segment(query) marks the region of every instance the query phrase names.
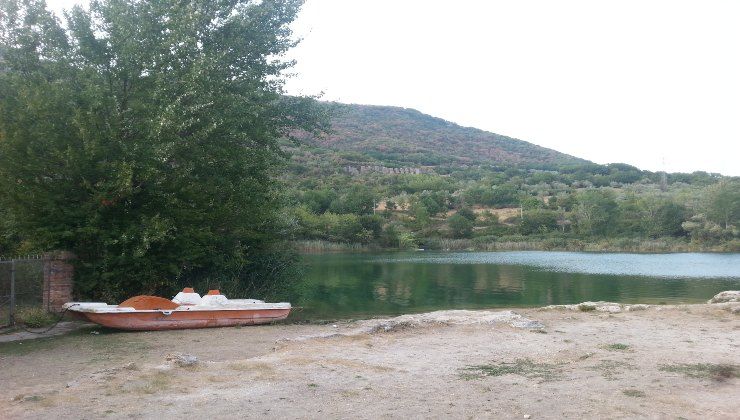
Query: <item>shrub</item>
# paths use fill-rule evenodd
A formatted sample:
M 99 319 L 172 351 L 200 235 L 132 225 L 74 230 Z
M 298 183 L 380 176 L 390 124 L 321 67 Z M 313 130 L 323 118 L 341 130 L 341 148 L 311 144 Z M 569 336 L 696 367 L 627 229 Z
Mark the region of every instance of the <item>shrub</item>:
M 30 328 L 41 328 L 50 325 L 56 321 L 53 315 L 39 307 L 33 307 L 31 308 L 23 308 L 18 311 L 16 317 L 18 322 Z

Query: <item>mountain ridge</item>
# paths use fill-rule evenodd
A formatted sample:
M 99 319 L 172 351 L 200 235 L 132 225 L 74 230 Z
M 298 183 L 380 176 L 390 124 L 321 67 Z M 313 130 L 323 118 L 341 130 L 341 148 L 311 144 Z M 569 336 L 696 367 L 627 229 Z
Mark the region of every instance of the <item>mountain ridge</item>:
M 389 166 L 403 166 L 482 165 L 516 164 L 539 165 L 589 164 L 593 162 L 522 140 L 472 127 L 466 127 L 450 121 L 424 113 L 412 108 L 376 105 L 350 104 L 334 102 L 321 102 L 330 109 L 332 130 L 326 135 L 316 138 L 303 138 L 307 144 L 336 151 L 344 154 L 345 163 L 380 163 Z

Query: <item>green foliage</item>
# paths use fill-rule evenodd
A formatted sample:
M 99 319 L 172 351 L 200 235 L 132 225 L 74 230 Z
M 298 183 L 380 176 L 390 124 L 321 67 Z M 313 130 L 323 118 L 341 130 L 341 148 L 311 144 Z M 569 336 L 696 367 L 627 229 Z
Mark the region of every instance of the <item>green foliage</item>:
M 477 217 L 475 213 L 471 208 L 467 207 L 461 207 L 457 212 L 457 214 L 467 219 L 472 222 L 476 222 L 475 221 Z
M 376 245 L 396 247 L 399 232 L 413 233 L 418 245 L 460 249 L 470 247 L 503 249 L 507 246 L 531 249 L 624 249 L 650 251 L 701 249 L 724 250 L 735 249 L 740 241 L 733 204 L 737 202 L 729 185 L 737 185 L 737 179 L 701 172 L 689 174 L 667 174 L 645 171 L 623 163 L 603 165 L 583 161 L 497 135 L 459 126 L 409 109 L 356 105 L 333 104 L 339 112 L 331 118 L 335 132 L 325 138 L 313 140 L 292 149 L 294 168 L 285 177 L 296 186 L 295 204 L 308 206 L 313 213 L 364 214 L 368 206 L 346 205 L 347 194 L 357 187 L 387 206 L 381 213 L 383 233 L 373 241 Z M 327 199 L 318 200 L 309 190 L 337 191 L 326 206 Z M 448 217 L 451 210 L 468 219 L 472 224 Z M 407 169 L 423 172 L 412 175 Z
M 621 164 L 598 165 L 514 139 L 456 125 L 412 110 L 398 108 L 316 103 L 282 95 L 282 72 L 291 65 L 279 59 L 294 44 L 288 27 L 301 2 L 290 0 L 176 3 L 164 0 L 125 2 L 107 0 L 70 13 L 68 31 L 39 3 L 3 0 L 0 84 L 0 253 L 64 248 L 79 254 L 80 293 L 102 298 L 134 293 L 169 293 L 176 283 L 220 282 L 236 289 L 260 277 L 253 273 L 280 273 L 291 256 L 273 257 L 283 238 L 403 248 L 439 244 L 443 247 L 529 247 L 581 249 L 585 246 L 657 249 L 706 245 L 716 249 L 734 249 L 738 243 L 738 180 L 702 172 L 664 175 Z M 320 129 L 328 112 L 333 112 L 331 134 L 318 139 L 307 135 Z M 387 209 L 376 215 L 375 204 L 385 202 Z
M 415 224 L 418 229 L 425 229 L 430 225 L 431 221 L 429 213 L 426 206 L 421 203 L 417 202 L 412 205 L 411 210 L 414 216 Z
M 604 346 L 603 348 L 610 351 L 622 351 L 629 350 L 630 346 L 626 344 L 620 343 L 612 343 L 614 344 L 609 344 Z
M 322 189 L 312 189 L 304 192 L 301 201 L 304 204 L 314 213 L 320 214 L 328 211 L 333 201 L 337 200 L 338 196 L 335 190 L 327 188 Z
M 525 196 L 520 199 L 520 207 L 525 210 L 530 210 L 539 209 L 544 207 L 543 201 L 535 197 Z
M 740 221 L 740 180 L 730 180 L 721 182 L 710 188 L 707 203 L 707 218 L 713 222 L 722 225 L 725 229 L 729 229 L 731 225 L 737 226 Z
M 633 389 L 626 389 L 622 391 L 624 395 L 631 397 L 641 398 L 646 397 L 646 393 L 644 391 Z
M 371 189 L 363 185 L 353 185 L 347 192 L 331 202 L 329 210 L 335 213 L 351 213 L 359 215 L 371 214 L 374 208 L 374 204 L 376 199 Z
M 514 206 L 519 204 L 520 198 L 520 191 L 518 187 L 511 183 L 505 183 L 501 185 L 495 185 L 489 188 L 482 186 L 477 186 L 467 190 L 464 194 L 466 202 L 470 204 L 477 204 L 497 207 Z
M 669 201 L 663 201 L 656 209 L 653 219 L 654 223 L 650 224 L 649 232 L 653 237 L 670 236 L 680 236 L 684 234 L 684 230 L 682 226 L 682 222 L 686 217 L 688 212 L 686 208 L 676 203 Z
M 739 236 L 738 229 L 731 225 L 728 229 L 718 224 L 707 219 L 704 214 L 693 215 L 689 220 L 682 223 L 682 229 L 688 232 L 693 242 L 704 244 L 715 244 L 722 241 L 727 241 Z
M 419 175 L 405 175 L 398 177 L 394 184 L 393 188 L 394 192 L 399 193 L 404 191 L 408 193 L 414 193 L 426 191 L 434 192 L 449 191 L 453 191 L 455 187 L 448 179 L 434 174 L 421 174 Z
M 17 310 L 16 318 L 19 323 L 31 328 L 40 328 L 48 326 L 56 322 L 56 318 L 53 315 L 39 307 L 24 307 Z
M 711 379 L 721 381 L 740 377 L 740 366 L 732 364 L 697 363 L 695 364 L 685 364 L 659 365 L 659 370 L 674 373 L 680 373 L 692 378 L 700 378 Z
M 425 208 L 429 215 L 435 215 L 439 213 L 445 209 L 446 205 L 450 198 L 446 192 L 442 191 L 431 192 L 426 190 L 421 193 L 419 201 Z
M 619 203 L 619 218 L 618 222 L 619 230 L 626 232 L 654 237 L 673 236 L 681 236 L 685 234 L 682 224 L 688 216 L 688 209 L 684 206 L 670 200 L 663 198 L 649 196 L 644 198 L 631 194 Z
M 396 249 L 398 240 L 396 228 L 414 233 L 417 243 L 425 247 L 464 249 L 469 247 L 500 249 L 511 247 L 529 249 L 561 249 L 628 250 L 661 252 L 671 250 L 708 249 L 725 251 L 735 249 L 740 241 L 737 228 L 731 222 L 727 228 L 707 218 L 705 212 L 710 205 L 709 197 L 723 196 L 713 191 L 725 191 L 721 187 L 671 186 L 666 190 L 658 177 L 655 184 L 650 183 L 651 173 L 640 173 L 644 176 L 637 185 L 595 188 L 590 183 L 572 182 L 570 186 L 564 183 L 567 171 L 530 170 L 523 167 L 458 168 L 449 165 L 443 169 L 449 175 L 444 179 L 454 188 L 453 192 L 424 190 L 413 192 L 404 190 L 409 177 L 394 175 L 330 176 L 319 183 L 303 181 L 306 186 L 317 191 L 348 191 L 358 185 L 387 206 L 377 217 L 384 227 L 381 235 L 375 235 L 371 243 Z M 613 171 L 629 171 L 610 164 L 607 171 L 597 165 L 592 168 L 595 175 L 605 176 Z M 490 192 L 513 202 L 502 209 L 498 200 L 481 200 Z M 447 217 L 450 209 L 471 223 Z M 718 178 L 723 183 L 737 182 L 733 179 Z M 310 198 L 304 198 L 304 205 L 312 207 Z M 430 177 L 410 176 L 419 179 L 434 179 Z M 323 237 L 317 233 L 310 238 Z M 719 208 L 727 208 L 721 204 L 715 204 Z M 313 197 L 304 193 L 302 197 Z
M 473 222 L 468 218 L 458 213 L 452 216 L 448 219 L 448 223 L 452 237 L 455 238 L 468 238 L 472 237 Z
M 271 179 L 282 158 L 278 139 L 300 128 L 314 130 L 320 126 L 321 114 L 307 99 L 282 96 L 282 74 L 292 63 L 278 59 L 294 44 L 288 25 L 295 17 L 301 2 L 292 0 L 216 2 L 197 0 L 184 3 L 162 0 L 131 2 L 105 0 L 91 3 L 89 11 L 76 6 L 68 15 L 68 30 L 38 1 L 4 0 L 0 50 L 0 200 L 15 233 L 35 250 L 66 249 L 78 254 L 78 294 L 88 297 L 115 299 L 136 293 L 170 293 L 180 283 L 212 278 L 235 279 L 258 267 L 258 259 L 276 249 L 281 223 L 279 186 Z
M 489 376 L 500 376 L 512 374 L 518 375 L 530 379 L 537 379 L 545 381 L 556 379 L 559 375 L 560 371 L 558 366 L 554 364 L 544 363 L 537 363 L 527 359 L 519 359 L 512 362 L 503 362 L 495 364 L 491 364 L 472 366 L 468 366 L 461 370 L 461 377 L 464 379 L 477 379 Z
M 617 213 L 617 204 L 613 193 L 601 190 L 587 190 L 578 195 L 577 200 L 577 204 L 574 211 L 575 213 L 578 231 L 582 234 L 589 235 L 603 235 L 608 233 L 612 230 Z
M 542 234 L 550 232 L 557 229 L 558 215 L 556 211 L 541 209 L 534 209 L 525 211 L 519 225 L 521 234 L 528 235 L 539 233 Z
M 417 240 L 414 234 L 410 232 L 400 232 L 398 235 L 398 248 L 403 249 L 417 248 Z

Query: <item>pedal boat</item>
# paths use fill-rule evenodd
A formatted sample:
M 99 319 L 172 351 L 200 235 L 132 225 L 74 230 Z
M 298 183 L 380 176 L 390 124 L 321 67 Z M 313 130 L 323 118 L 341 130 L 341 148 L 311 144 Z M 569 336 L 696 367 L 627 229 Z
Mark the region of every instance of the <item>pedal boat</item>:
M 253 299 L 228 299 L 217 290 L 212 290 L 202 297 L 190 288 L 186 288 L 171 300 L 155 296 L 135 296 L 117 305 L 110 305 L 98 302 L 68 302 L 62 307 L 80 318 L 106 327 L 125 330 L 160 330 L 239 326 L 263 324 L 285 319 L 291 310 L 291 303 L 269 303 Z

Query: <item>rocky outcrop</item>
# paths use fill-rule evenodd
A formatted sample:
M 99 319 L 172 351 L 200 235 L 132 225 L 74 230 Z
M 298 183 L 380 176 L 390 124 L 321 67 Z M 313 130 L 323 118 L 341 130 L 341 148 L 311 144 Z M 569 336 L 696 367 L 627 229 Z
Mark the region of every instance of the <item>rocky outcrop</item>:
M 717 294 L 711 299 L 707 302 L 710 304 L 722 303 L 735 302 L 740 302 L 740 291 L 724 291 Z
M 388 175 L 417 174 L 429 173 L 431 172 L 430 168 L 426 167 L 387 167 L 379 165 L 362 165 L 358 166 L 345 166 L 343 171 L 353 176 L 371 173 L 380 173 Z
M 447 311 L 439 311 L 428 313 L 404 315 L 392 318 L 361 321 L 357 323 L 360 327 L 352 333 L 361 333 L 393 332 L 402 330 L 439 325 L 499 324 L 507 324 L 513 327 L 532 330 L 538 330 L 546 328 L 541 322 L 527 318 L 512 311 L 481 311 L 459 310 L 451 310 Z
M 625 311 L 636 311 L 645 310 L 651 307 L 651 305 L 639 304 L 631 304 L 633 305 L 601 301 L 593 302 L 589 301 L 587 302 L 583 302 L 579 304 L 565 305 L 551 305 L 540 309 L 546 310 L 551 309 L 563 309 L 577 311 L 588 312 L 592 311 L 610 313 L 619 313 Z

